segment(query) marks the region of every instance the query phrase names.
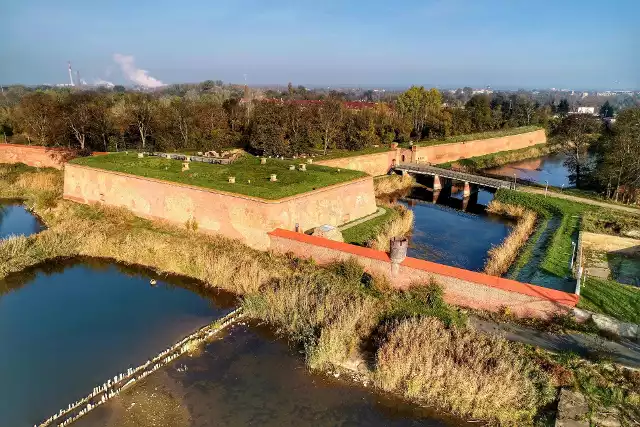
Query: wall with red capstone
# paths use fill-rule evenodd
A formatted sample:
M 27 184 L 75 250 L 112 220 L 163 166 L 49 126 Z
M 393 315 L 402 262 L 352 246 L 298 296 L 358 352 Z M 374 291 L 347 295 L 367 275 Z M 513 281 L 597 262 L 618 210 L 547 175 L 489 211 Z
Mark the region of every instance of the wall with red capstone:
M 76 152 L 68 149 L 12 144 L 0 144 L 0 163 L 10 163 L 8 164 L 21 163 L 35 167 L 50 167 L 58 169 L 63 169 L 64 163 L 76 157 Z
M 125 207 L 140 217 L 166 220 L 175 223 L 184 224 L 188 221 L 196 220 L 199 230 L 218 233 L 231 238 L 236 238 L 255 248 L 268 249 L 270 242 L 267 232 L 280 228 L 293 230 L 298 223 L 302 231 L 325 224 L 340 225 L 376 212 L 373 178 L 367 177 L 276 200 L 268 200 L 227 192 L 93 168 L 70 163 L 65 166 L 64 181 L 64 198 L 83 203 L 97 202 L 113 206 Z
M 408 257 L 398 267 L 394 273 L 388 253 L 286 230 L 277 229 L 270 233 L 272 251 L 284 253 L 290 252 L 301 257 L 310 257 L 321 264 L 354 258 L 370 273 L 385 275 L 395 288 L 406 288 L 416 284 L 426 284 L 433 278 L 444 288 L 446 301 L 451 304 L 477 309 L 498 311 L 506 307 L 517 316 L 547 318 L 555 314 L 563 314 L 576 305 L 579 299 L 577 295 L 466 270 Z

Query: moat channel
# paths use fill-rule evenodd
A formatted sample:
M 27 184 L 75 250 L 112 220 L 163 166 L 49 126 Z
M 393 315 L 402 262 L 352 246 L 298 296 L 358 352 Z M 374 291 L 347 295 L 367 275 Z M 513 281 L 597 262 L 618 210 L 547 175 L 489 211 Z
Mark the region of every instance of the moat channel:
M 0 240 L 12 236 L 27 236 L 40 231 L 44 228 L 42 223 L 22 205 L 19 201 L 5 200 L 0 200 Z

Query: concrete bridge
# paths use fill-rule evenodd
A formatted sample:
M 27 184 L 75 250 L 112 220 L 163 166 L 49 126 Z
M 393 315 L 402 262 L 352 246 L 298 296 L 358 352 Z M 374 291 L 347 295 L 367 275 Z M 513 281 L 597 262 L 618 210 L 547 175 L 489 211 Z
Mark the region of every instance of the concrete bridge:
M 394 169 L 403 173 L 409 173 L 417 175 L 422 175 L 433 176 L 434 181 L 433 186 L 433 191 L 438 191 L 443 188 L 441 178 L 446 178 L 450 180 L 464 182 L 464 190 L 463 194 L 465 197 L 470 196 L 472 191 L 471 184 L 477 186 L 497 189 L 502 188 L 514 189 L 514 184 L 509 181 L 461 172 L 437 167 L 429 165 L 413 163 L 402 163 L 395 166 Z

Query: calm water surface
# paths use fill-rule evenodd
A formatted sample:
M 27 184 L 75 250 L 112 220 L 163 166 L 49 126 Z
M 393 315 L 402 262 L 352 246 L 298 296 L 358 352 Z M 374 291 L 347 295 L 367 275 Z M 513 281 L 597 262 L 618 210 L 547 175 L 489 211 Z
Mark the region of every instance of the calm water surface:
M 92 261 L 70 266 L 55 266 L 50 271 L 34 270 L 0 283 L 0 426 L 9 427 L 32 426 L 91 391 L 93 387 L 131 366 L 138 365 L 191 332 L 230 311 L 233 299 L 221 295 L 216 300 L 203 296 L 183 287 L 184 283 L 159 279 L 156 286 L 150 286 L 149 275 L 126 271 L 112 264 Z
M 407 254 L 412 257 L 475 271 L 482 271 L 488 257 L 487 251 L 493 246 L 500 244 L 508 235 L 513 223 L 505 218 L 485 213 L 485 207 L 493 197 L 492 193 L 482 190 L 477 194 L 477 202 L 474 197 L 465 207 L 460 194 L 454 194 L 450 197 L 440 195 L 434 204 L 432 192 L 416 187 L 407 198 L 400 201 L 414 212 L 414 226 Z
M 148 396 L 161 392 L 170 392 L 177 407 L 188 408 L 188 420 L 175 426 L 204 427 L 233 427 L 256 426 L 266 427 L 297 426 L 331 427 L 335 426 L 410 427 L 461 426 L 466 424 L 462 420 L 430 411 L 378 393 L 340 378 L 309 373 L 300 354 L 284 341 L 276 338 L 266 329 L 254 326 L 235 326 L 224 338 L 206 345 L 203 354 L 194 358 L 182 358 L 155 373 L 132 390 L 92 412 L 78 422 L 78 427 L 116 427 L 133 425 L 130 417 L 131 409 L 143 402 L 131 392 L 143 393 Z
M 8 201 L 0 201 L 0 239 L 2 239 L 12 235 L 23 235 L 27 236 L 32 234 L 37 233 L 43 229 L 42 223 L 33 215 L 25 209 L 25 207 L 18 202 Z
M 512 178 L 515 174 L 517 178 L 537 183 L 543 185 L 547 182 L 552 186 L 561 187 L 570 187 L 574 185 L 569 181 L 569 170 L 564 164 L 566 156 L 559 154 L 554 154 L 538 158 L 526 160 L 509 164 L 496 168 L 486 170 L 485 172 L 494 175 L 499 175 Z

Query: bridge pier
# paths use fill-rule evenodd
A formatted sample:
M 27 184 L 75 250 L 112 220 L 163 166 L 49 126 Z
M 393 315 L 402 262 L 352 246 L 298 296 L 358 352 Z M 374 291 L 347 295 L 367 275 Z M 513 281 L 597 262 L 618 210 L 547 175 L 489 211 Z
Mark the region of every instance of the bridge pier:
M 467 211 L 469 205 L 473 205 L 477 204 L 479 191 L 475 190 L 477 191 L 472 192 L 469 196 L 464 196 L 462 200 L 462 211 Z
M 436 191 L 440 191 L 442 188 L 441 180 L 439 175 L 435 174 L 433 177 L 433 188 L 434 194 Z
M 463 192 L 463 196 L 464 198 L 468 198 L 471 194 L 471 186 L 469 182 L 465 180 L 464 185 Z

